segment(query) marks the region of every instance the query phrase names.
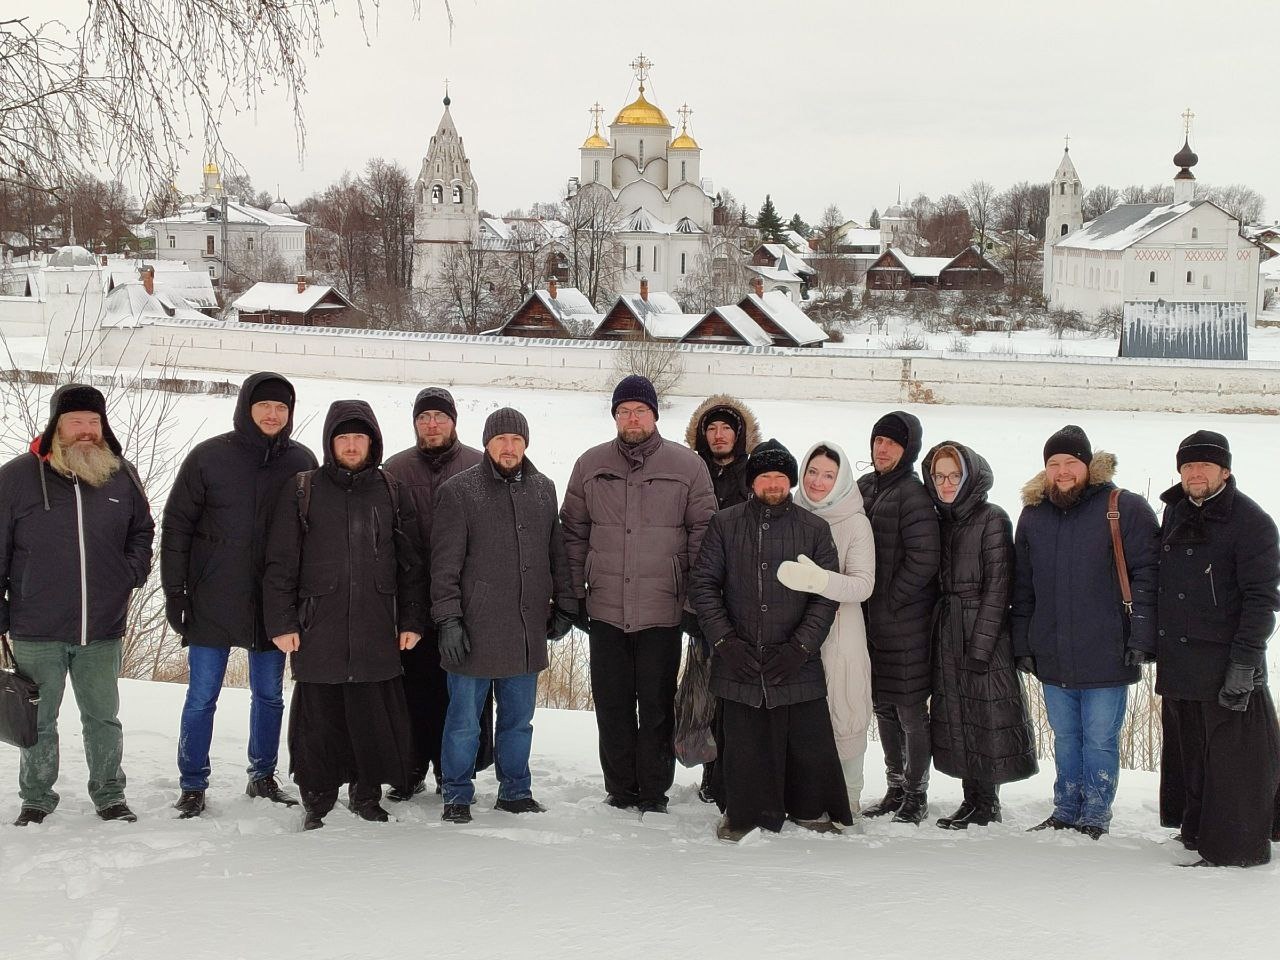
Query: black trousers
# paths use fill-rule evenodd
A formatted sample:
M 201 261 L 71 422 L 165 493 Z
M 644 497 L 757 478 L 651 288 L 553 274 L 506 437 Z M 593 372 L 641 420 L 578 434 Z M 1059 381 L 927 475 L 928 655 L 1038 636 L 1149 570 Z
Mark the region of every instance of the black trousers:
M 932 753 L 932 743 L 927 702 L 905 705 L 888 702 L 876 703 L 874 708 L 879 734 L 884 751 L 888 785 L 912 791 L 927 791 Z
M 631 633 L 601 621 L 592 621 L 589 640 L 591 685 L 599 736 L 599 754 L 607 793 L 628 801 L 664 801 L 674 779 L 675 763 L 673 740 L 675 724 L 674 701 L 683 638 L 679 626 L 653 628 Z
M 412 736 L 411 743 L 410 775 L 412 784 L 424 779 L 433 768 L 437 780 L 441 775 L 441 746 L 449 699 L 446 673 L 440 665 L 440 654 L 433 636 L 426 636 L 412 649 L 401 652 L 405 698 L 409 713 Z M 493 764 L 493 695 L 490 689 L 481 717 L 481 737 L 476 766 L 477 771 L 486 769 Z
M 800 820 L 818 820 L 826 816 L 838 824 L 853 823 L 848 794 L 833 734 L 826 698 L 771 709 L 751 707 L 734 701 L 721 699 L 723 751 L 716 764 L 716 771 L 723 793 L 717 799 L 733 830 L 745 830 L 757 827 L 777 832 L 788 817 Z
M 1163 728 L 1165 748 L 1161 790 L 1162 806 L 1176 802 L 1172 789 L 1165 789 L 1165 776 L 1182 784 L 1181 824 L 1183 843 L 1196 849 L 1205 860 L 1217 865 L 1249 866 L 1269 862 L 1280 775 L 1280 738 L 1275 707 L 1266 687 L 1254 690 L 1245 711 L 1230 711 L 1214 701 L 1187 701 L 1164 697 Z
M 982 809 L 994 809 L 999 807 L 998 786 L 990 781 L 966 778 L 962 782 L 964 800 L 973 806 Z

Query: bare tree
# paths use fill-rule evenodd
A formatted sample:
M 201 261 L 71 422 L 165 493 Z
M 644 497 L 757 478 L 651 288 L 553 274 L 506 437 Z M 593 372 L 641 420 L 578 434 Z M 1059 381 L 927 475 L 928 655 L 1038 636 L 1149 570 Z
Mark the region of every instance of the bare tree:
M 400 164 L 373 157 L 367 163 L 360 183 L 366 198 L 366 209 L 373 222 L 375 242 L 372 256 L 381 263 L 381 273 L 386 285 L 408 289 L 411 283 L 412 271 L 414 212 L 413 185 L 408 173 Z
M 1117 189 L 1105 184 L 1098 184 L 1089 190 L 1082 199 L 1083 218 L 1086 222 L 1091 221 L 1107 211 L 1120 202 L 1120 194 Z
M 624 341 L 615 358 L 615 372 L 621 377 L 632 375 L 644 376 L 652 383 L 657 394 L 660 399 L 674 390 L 684 376 L 684 359 L 677 342 L 656 340 L 642 330 L 628 336 Z
M 989 182 L 980 179 L 972 182 L 961 194 L 961 198 L 967 208 L 970 219 L 978 238 L 980 248 L 985 250 L 987 233 L 994 220 L 996 201 L 996 191 Z
M 693 312 L 706 312 L 720 305 L 735 303 L 747 293 L 751 244 L 756 240 L 756 232 L 751 225 L 735 218 L 724 223 L 715 223 L 702 237 L 692 270 L 688 272 L 674 294 L 686 311 Z
M 434 329 L 475 335 L 498 325 L 505 317 L 504 310 L 506 303 L 496 293 L 501 271 L 500 256 L 481 244 L 451 244 L 427 292 L 428 313 Z
M 1259 223 L 1265 208 L 1265 199 L 1256 191 L 1242 184 L 1231 184 L 1220 187 L 1202 186 L 1197 192 L 1198 196 L 1211 201 L 1224 209 L 1243 224 Z
M 256 282 L 289 282 L 295 279 L 291 263 L 282 256 L 274 239 L 267 235 L 264 231 L 256 236 L 238 235 L 229 243 L 227 253 L 223 260 L 224 273 L 221 282 L 221 289 L 224 304 L 229 304 Z
M 973 227 L 965 204 L 953 194 L 947 194 L 935 203 L 920 206 L 921 214 L 917 220 L 916 230 L 921 239 L 928 243 L 928 253 L 932 256 L 955 256 L 971 244 L 973 235 Z
M 565 244 L 567 248 L 571 283 L 581 291 L 593 305 L 611 300 L 621 282 L 624 266 L 624 254 L 618 235 L 624 216 L 608 188 L 597 184 L 586 184 L 576 190 L 569 192 L 560 205 L 559 218 L 566 226 Z

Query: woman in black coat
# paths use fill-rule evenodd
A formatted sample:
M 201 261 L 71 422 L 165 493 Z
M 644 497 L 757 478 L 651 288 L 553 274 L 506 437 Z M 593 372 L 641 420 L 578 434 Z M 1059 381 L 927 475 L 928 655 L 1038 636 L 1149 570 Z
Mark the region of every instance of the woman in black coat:
M 1021 683 L 1014 665 L 1009 625 L 1009 603 L 1012 580 L 1013 544 L 1011 523 L 1005 511 L 987 500 L 993 478 L 990 466 L 978 453 L 949 440 L 931 449 L 923 462 L 924 483 L 941 519 L 940 596 L 933 620 L 931 735 L 935 769 L 963 780 L 964 800 L 954 814 L 937 820 L 938 827 L 959 829 L 1001 821 L 997 785 L 1030 777 L 1037 769 L 1033 736 Z

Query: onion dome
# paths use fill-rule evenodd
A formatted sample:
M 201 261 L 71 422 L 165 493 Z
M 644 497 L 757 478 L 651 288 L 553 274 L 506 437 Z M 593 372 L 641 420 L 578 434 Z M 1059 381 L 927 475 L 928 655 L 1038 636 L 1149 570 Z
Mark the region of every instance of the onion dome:
M 644 84 L 639 86 L 639 95 L 636 100 L 622 108 L 613 122 L 620 125 L 672 126 L 660 108 L 648 101 L 644 96 Z
M 1184 139 L 1184 144 L 1180 151 L 1174 155 L 1173 160 L 1174 164 L 1181 168 L 1180 174 L 1190 174 L 1189 168 L 1195 166 L 1198 162 L 1198 156 L 1190 148 L 1188 139 Z

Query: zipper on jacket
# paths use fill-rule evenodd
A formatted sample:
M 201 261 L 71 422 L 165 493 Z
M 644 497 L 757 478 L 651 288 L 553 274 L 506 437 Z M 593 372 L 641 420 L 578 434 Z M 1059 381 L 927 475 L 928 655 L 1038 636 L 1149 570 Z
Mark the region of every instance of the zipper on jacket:
M 1216 589 L 1212 569 L 1212 563 L 1210 563 L 1204 572 L 1208 577 L 1211 590 L 1211 594 L 1214 606 L 1217 607 L 1218 603 L 1216 595 Z
M 73 475 L 72 480 L 76 503 L 78 541 L 79 549 L 81 613 L 81 646 L 87 645 L 87 628 L 88 624 L 86 550 L 83 513 L 83 504 L 80 486 L 78 478 Z
M 755 557 L 755 563 L 757 582 L 757 614 L 759 626 L 757 633 L 757 660 L 763 662 L 763 645 L 760 639 L 763 635 L 764 623 L 765 618 L 759 608 L 763 603 L 763 575 L 760 564 L 763 553 L 763 523 L 767 521 L 761 521 L 757 522 L 757 549 Z M 762 688 L 762 702 L 765 707 L 769 709 L 769 690 L 762 671 L 760 680 Z M 767 511 L 763 514 L 767 519 L 769 515 Z

